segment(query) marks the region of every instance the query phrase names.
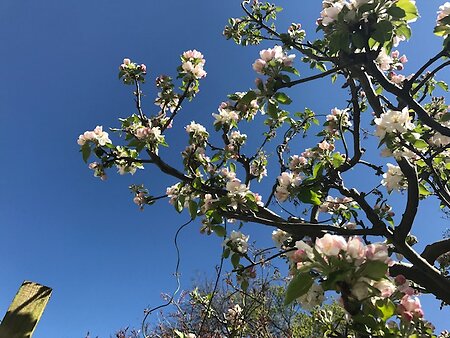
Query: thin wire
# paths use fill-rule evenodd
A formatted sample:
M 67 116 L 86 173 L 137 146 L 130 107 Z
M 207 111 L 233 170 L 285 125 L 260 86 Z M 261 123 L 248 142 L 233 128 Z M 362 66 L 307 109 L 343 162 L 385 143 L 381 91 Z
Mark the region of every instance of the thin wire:
M 218 285 L 222 270 L 223 266 L 224 258 L 224 254 L 226 246 L 224 246 L 222 252 L 221 258 L 218 271 L 217 270 L 217 274 L 213 291 L 210 298 L 207 309 L 203 317 L 197 336 L 201 337 L 200 336 L 201 333 L 206 320 L 206 318 L 210 310 L 212 303 L 212 302 L 217 291 Z M 225 231 L 227 228 L 227 221 L 225 218 L 224 225 Z M 227 235 L 223 236 L 226 237 L 226 236 Z
M 146 313 L 142 321 L 141 329 L 143 334 L 145 338 L 149 337 L 146 332 L 147 330 L 145 326 L 148 316 L 153 312 L 159 309 L 169 306 L 172 302 L 174 298 L 179 291 L 181 287 L 179 270 L 180 262 L 180 252 L 177 240 L 180 232 L 184 228 L 194 220 L 191 218 L 190 220 L 179 227 L 175 235 L 174 240 L 174 244 L 176 249 L 177 255 L 177 259 L 176 263 L 175 274 L 177 286 L 175 290 L 172 294 L 169 300 L 164 304 L 155 307 L 149 310 L 146 310 Z

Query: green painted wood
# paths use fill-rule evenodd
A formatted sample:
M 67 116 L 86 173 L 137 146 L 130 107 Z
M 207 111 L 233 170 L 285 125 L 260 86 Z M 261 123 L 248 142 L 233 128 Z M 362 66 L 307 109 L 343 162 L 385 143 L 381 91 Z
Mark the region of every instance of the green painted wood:
M 52 292 L 51 288 L 29 281 L 24 281 L 11 304 L 0 325 L 0 338 L 31 338 L 37 324 L 40 319 L 49 300 Z

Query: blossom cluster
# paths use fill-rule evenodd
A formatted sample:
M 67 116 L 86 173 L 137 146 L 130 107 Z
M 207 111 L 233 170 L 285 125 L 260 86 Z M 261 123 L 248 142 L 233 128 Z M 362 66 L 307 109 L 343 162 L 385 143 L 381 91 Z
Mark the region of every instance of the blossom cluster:
M 132 85 L 136 82 L 144 82 L 146 73 L 147 72 L 147 68 L 145 64 L 139 64 L 132 62 L 129 58 L 125 58 L 119 68 L 119 78 L 121 78 L 125 84 Z
M 169 110 L 173 113 L 178 106 L 179 109 L 179 94 L 174 92 L 174 86 L 170 77 L 165 75 L 161 75 L 156 78 L 156 87 L 160 89 L 154 102 L 158 106 L 161 108 L 160 114 L 164 114 Z
M 237 122 L 240 120 L 239 113 L 235 110 L 231 106 L 224 102 L 223 102 L 219 105 L 218 110 L 219 114 L 214 113 L 211 115 L 215 118 L 214 124 L 217 130 L 225 126 L 225 128 L 229 128 L 232 126 L 237 126 Z
M 230 236 L 225 239 L 223 243 L 224 246 L 228 247 L 234 252 L 236 252 L 240 254 L 246 254 L 248 250 L 248 244 L 249 236 L 245 236 L 244 234 L 239 231 L 235 231 L 233 230 L 230 235 Z
M 332 108 L 331 113 L 326 116 L 327 123 L 326 121 L 325 125 L 327 130 L 330 134 L 334 135 L 338 135 L 340 131 L 340 130 L 344 130 L 346 128 L 351 127 L 352 124 L 349 120 L 349 115 L 347 111 L 345 110 L 341 110 L 337 108 Z
M 438 35 L 443 37 L 446 38 L 450 32 L 450 24 L 449 20 L 450 14 L 450 2 L 445 3 L 439 7 L 439 11 L 437 12 L 436 25 L 434 32 Z
M 238 178 L 231 178 L 226 184 L 227 196 L 230 201 L 229 206 L 236 211 L 239 207 L 244 206 L 249 202 L 249 198 L 253 202 L 258 206 L 263 206 L 262 198 L 259 194 L 251 192 L 247 185 L 243 184 Z
M 111 144 L 111 141 L 107 132 L 104 132 L 102 126 L 98 126 L 92 131 L 87 131 L 80 135 L 77 141 L 78 145 L 83 146 L 88 142 L 92 142 L 96 145 L 104 146 L 107 144 Z
M 390 163 L 387 163 L 388 171 L 385 173 L 383 175 L 382 185 L 386 187 L 389 193 L 390 192 L 394 190 L 398 191 L 403 189 L 407 186 L 407 182 L 399 166 L 394 165 Z
M 386 112 L 380 115 L 380 117 L 374 119 L 374 122 L 377 126 L 375 134 L 377 136 L 381 139 L 385 138 L 387 134 L 401 134 L 414 129 L 414 125 L 411 121 L 411 116 L 409 115 L 409 111 L 406 106 L 402 111 L 389 110 Z
M 243 311 L 243 310 L 238 303 L 232 307 L 228 308 L 226 313 L 224 313 L 224 318 L 227 322 L 229 324 L 236 330 L 238 329 L 244 324 Z
M 291 67 L 293 63 L 295 56 L 294 54 L 287 55 L 281 46 L 274 46 L 276 47 L 260 51 L 260 58 L 256 60 L 253 64 L 253 68 L 258 74 L 273 76 L 279 73 L 285 67 Z
M 322 303 L 324 290 L 334 290 L 341 293 L 344 303 L 352 302 L 357 304 L 372 299 L 389 299 L 397 303 L 397 314 L 406 321 L 410 321 L 414 318 L 423 318 L 423 313 L 419 301 L 415 295 L 415 291 L 409 286 L 409 282 L 400 274 L 395 279 L 388 277 L 387 271 L 388 267 L 392 262 L 389 256 L 387 244 L 381 243 L 376 243 L 365 245 L 359 237 L 355 236 L 347 239 L 337 235 L 326 234 L 322 237 L 316 239 L 314 243 L 299 241 L 295 242 L 294 251 L 287 251 L 286 254 L 290 261 L 294 275 L 303 271 L 314 271 L 316 276 L 320 276 L 317 282 L 312 283 L 309 289 L 297 298 L 305 309 L 310 309 L 314 306 Z M 278 248 L 284 248 L 283 246 L 289 238 L 287 233 L 276 231 L 272 236 Z M 337 275 L 337 271 L 346 271 L 346 273 Z
M 346 197 L 338 197 L 334 198 L 330 196 L 327 196 L 325 200 L 319 207 L 319 211 L 321 212 L 333 214 L 337 214 L 343 211 L 345 211 L 352 207 L 354 207 L 356 204 L 352 198 Z
M 203 67 L 204 67 L 206 61 L 205 60 L 203 54 L 198 51 L 194 49 L 195 50 L 189 50 L 183 53 L 181 58 L 182 62 L 181 69 L 181 73 L 190 78 L 197 79 L 205 78 L 207 74 Z
M 282 202 L 286 201 L 300 184 L 301 182 L 301 178 L 293 172 L 283 172 L 277 179 L 278 184 L 275 191 L 275 196 L 278 201 Z

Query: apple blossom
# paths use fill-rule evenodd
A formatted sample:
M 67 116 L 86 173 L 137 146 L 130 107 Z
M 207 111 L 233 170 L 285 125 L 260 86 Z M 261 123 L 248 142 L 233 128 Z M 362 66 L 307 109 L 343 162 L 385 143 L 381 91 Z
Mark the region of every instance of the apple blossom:
M 347 243 L 347 247 L 346 252 L 347 256 L 356 261 L 357 262 L 361 262 L 365 257 L 365 248 L 364 244 L 360 238 L 355 236 L 350 238 Z
M 108 136 L 108 133 L 103 131 L 102 126 L 98 126 L 92 131 L 87 131 L 83 134 L 80 135 L 77 142 L 80 146 L 82 146 L 87 142 L 92 141 L 96 143 L 101 146 L 103 146 L 107 144 L 111 144 L 111 141 Z
M 366 246 L 366 257 L 368 260 L 375 261 L 387 262 L 389 260 L 389 256 L 387 248 L 387 245 L 383 243 L 374 243 Z
M 381 114 L 379 118 L 375 118 L 374 121 L 377 126 L 375 134 L 377 136 L 381 139 L 385 138 L 386 134 L 399 133 L 404 133 L 414 128 L 414 124 L 411 122 L 411 118 L 407 106 L 401 111 L 396 111 L 390 110 L 382 114 Z
M 406 321 L 410 321 L 414 318 L 422 318 L 424 314 L 421 305 L 420 301 L 417 297 L 408 295 L 404 295 L 401 300 L 400 304 L 398 308 L 399 311 L 402 316 L 402 318 L 406 320 Z
M 324 2 L 324 7 L 321 13 L 320 12 L 321 17 L 321 21 L 320 22 L 323 26 L 327 26 L 334 22 L 337 18 L 339 14 L 342 10 L 345 5 L 346 4 L 342 1 L 339 1 L 335 2 Z
M 248 242 L 249 236 L 246 236 L 239 231 L 234 231 L 234 229 L 228 238 L 224 240 L 223 245 L 225 246 L 229 246 L 232 250 L 241 254 L 245 254 L 247 252 L 248 248 Z
M 374 283 L 373 287 L 374 287 L 380 291 L 380 296 L 383 298 L 387 298 L 389 297 L 395 292 L 396 288 L 394 284 L 388 280 L 387 279 L 383 279 L 379 281 Z
M 341 236 L 335 235 L 331 235 L 327 233 L 321 238 L 316 238 L 315 246 L 318 252 L 323 254 L 326 256 L 337 256 L 341 251 L 346 250 L 347 246 L 345 239 Z
M 404 188 L 406 184 L 403 174 L 399 166 L 396 166 L 390 163 L 387 163 L 388 170 L 387 172 L 383 174 L 383 179 L 381 182 L 382 185 L 386 187 L 387 191 L 390 192 L 394 190 L 398 191 Z
M 279 229 L 272 231 L 272 239 L 275 244 L 275 246 L 281 249 L 286 241 L 291 238 L 291 235 L 284 231 Z
M 304 309 L 309 311 L 313 310 L 313 308 L 322 304 L 325 298 L 324 293 L 324 291 L 320 284 L 316 283 L 314 283 L 310 288 L 307 293 L 297 299 L 297 301 L 301 306 Z
M 439 25 L 440 23 L 440 21 L 446 17 L 450 15 L 450 2 L 447 2 L 445 3 L 439 7 L 438 15 L 436 20 Z

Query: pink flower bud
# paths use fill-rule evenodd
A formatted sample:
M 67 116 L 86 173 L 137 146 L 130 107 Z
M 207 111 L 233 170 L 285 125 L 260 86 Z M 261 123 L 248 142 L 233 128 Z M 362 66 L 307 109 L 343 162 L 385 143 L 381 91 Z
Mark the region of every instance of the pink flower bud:
M 400 274 L 395 277 L 395 281 L 396 285 L 401 285 L 405 284 L 407 280 L 406 280 L 405 276 Z
M 393 51 L 392 50 L 391 57 L 394 58 L 398 58 L 399 56 L 399 51 L 397 50 Z

